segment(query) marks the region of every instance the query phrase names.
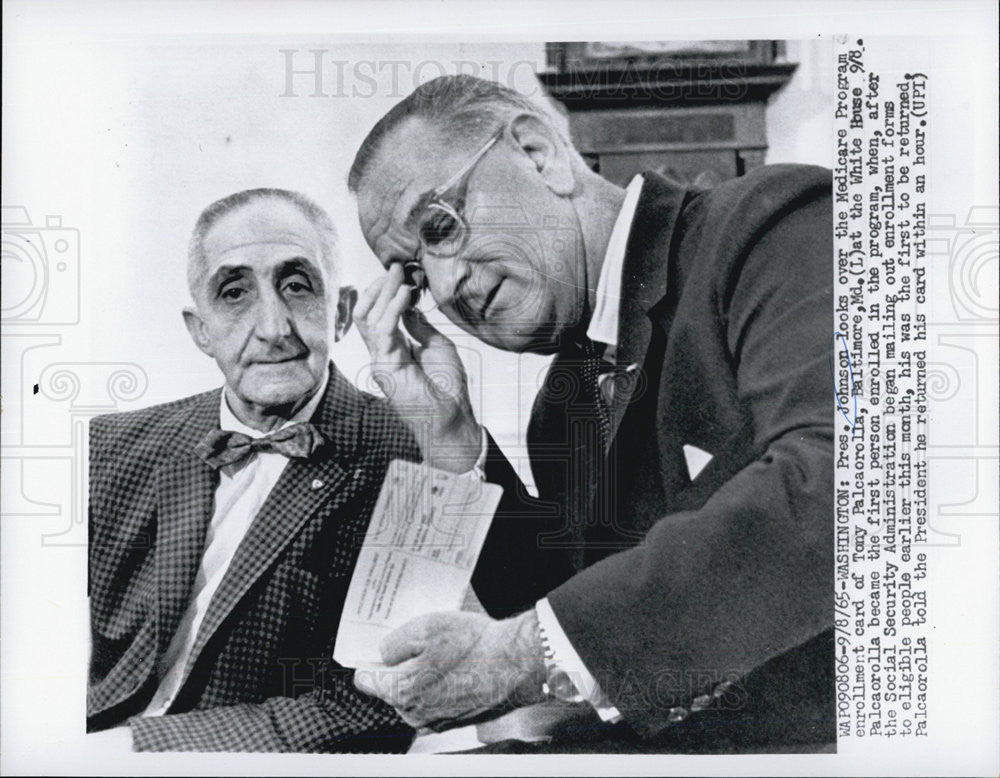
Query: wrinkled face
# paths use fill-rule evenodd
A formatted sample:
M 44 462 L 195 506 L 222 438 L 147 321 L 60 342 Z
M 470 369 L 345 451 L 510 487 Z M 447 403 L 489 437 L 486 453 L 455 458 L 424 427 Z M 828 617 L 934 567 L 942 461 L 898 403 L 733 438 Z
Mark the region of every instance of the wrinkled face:
M 444 257 L 425 252 L 422 261 L 430 293 L 448 318 L 484 342 L 509 351 L 554 352 L 560 334 L 579 323 L 586 304 L 585 261 L 577 215 L 568 198 L 553 192 L 538 171 L 538 163 L 507 131 L 483 156 L 460 185 L 442 196 L 468 223 L 468 238 L 456 257 Z M 462 169 L 489 135 L 458 148 L 425 123 L 413 119 L 392 132 L 383 142 L 358 189 L 359 218 L 364 236 L 384 266 L 412 259 L 419 245 L 418 230 L 438 238 L 439 225 L 432 221 L 427 229 L 425 204 L 430 194 Z
M 204 267 L 194 309 L 184 313 L 195 344 L 216 361 L 237 401 L 258 410 L 293 406 L 311 396 L 323 380 L 328 358 L 328 304 L 337 290 L 327 288 L 328 274 L 322 258 L 321 236 L 312 224 L 295 206 L 278 198 L 255 201 L 226 215 L 209 230 L 204 239 Z

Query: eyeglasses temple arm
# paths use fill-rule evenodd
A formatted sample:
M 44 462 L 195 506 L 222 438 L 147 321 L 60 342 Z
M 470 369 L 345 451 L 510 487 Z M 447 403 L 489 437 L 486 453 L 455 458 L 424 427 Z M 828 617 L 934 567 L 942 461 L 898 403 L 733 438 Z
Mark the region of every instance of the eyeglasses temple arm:
M 501 128 L 468 162 L 447 181 L 438 188 L 434 190 L 434 196 L 439 197 L 448 191 L 458 183 L 477 163 L 500 138 L 503 130 Z

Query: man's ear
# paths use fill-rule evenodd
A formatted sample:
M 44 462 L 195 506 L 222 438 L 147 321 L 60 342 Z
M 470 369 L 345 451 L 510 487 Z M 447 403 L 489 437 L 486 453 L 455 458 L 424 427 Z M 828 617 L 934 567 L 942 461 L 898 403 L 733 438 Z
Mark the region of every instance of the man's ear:
M 182 312 L 185 324 L 191 337 L 195 344 L 202 352 L 211 357 L 214 357 L 211 347 L 211 340 L 207 332 L 204 324 L 197 312 L 193 307 L 185 307 Z
M 336 317 L 334 329 L 334 342 L 339 341 L 349 330 L 353 321 L 353 311 L 358 298 L 357 290 L 353 287 L 349 286 L 344 286 L 339 289 L 339 293 L 336 310 Z
M 509 126 L 512 136 L 524 152 L 530 159 L 550 190 L 561 197 L 572 194 L 576 183 L 569 151 L 565 142 L 556 130 L 539 117 L 529 113 L 522 113 L 512 119 Z

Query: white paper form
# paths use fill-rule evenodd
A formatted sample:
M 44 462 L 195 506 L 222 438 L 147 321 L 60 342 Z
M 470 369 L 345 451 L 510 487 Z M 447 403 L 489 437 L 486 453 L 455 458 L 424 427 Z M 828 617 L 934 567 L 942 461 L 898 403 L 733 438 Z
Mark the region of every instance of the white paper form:
M 503 490 L 500 486 L 464 475 L 456 475 L 422 465 L 395 459 L 389 466 L 353 574 L 337 634 L 333 659 L 347 668 L 381 665 L 380 640 L 396 627 L 421 614 L 459 609 Z

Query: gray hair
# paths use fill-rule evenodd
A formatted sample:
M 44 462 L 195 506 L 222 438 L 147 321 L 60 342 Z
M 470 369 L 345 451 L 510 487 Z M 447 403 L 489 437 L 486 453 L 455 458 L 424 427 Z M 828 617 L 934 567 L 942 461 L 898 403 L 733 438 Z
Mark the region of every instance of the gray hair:
M 311 199 L 301 193 L 277 188 L 256 188 L 235 193 L 220 199 L 207 206 L 199 215 L 189 243 L 187 267 L 187 281 L 191 297 L 197 302 L 199 286 L 204 272 L 205 261 L 204 250 L 204 239 L 213 226 L 225 216 L 247 205 L 266 199 L 277 199 L 295 206 L 314 226 L 321 238 L 322 258 L 331 281 L 335 281 L 337 276 L 336 256 L 338 243 L 337 231 L 327 213 Z
M 449 139 L 470 144 L 479 140 L 496 127 L 499 121 L 514 112 L 526 112 L 543 118 L 568 142 L 565 120 L 558 116 L 552 106 L 531 99 L 504 85 L 465 74 L 441 76 L 423 84 L 391 109 L 378 121 L 362 143 L 356 155 L 348 176 L 348 189 L 356 194 L 368 169 L 388 135 L 408 119 L 419 118 L 431 122 L 444 131 Z

